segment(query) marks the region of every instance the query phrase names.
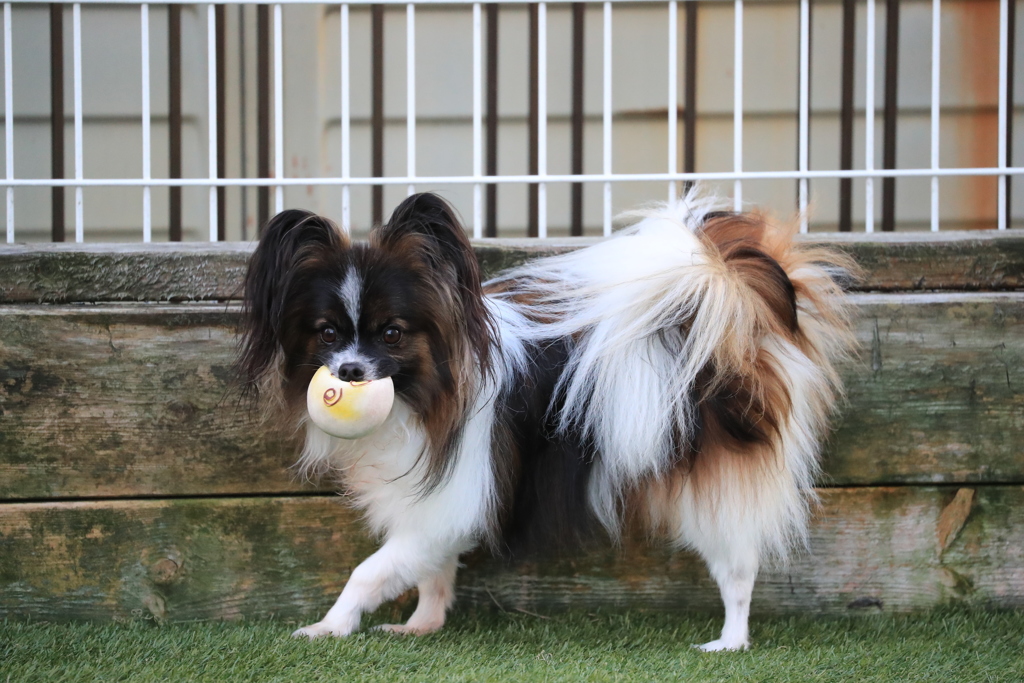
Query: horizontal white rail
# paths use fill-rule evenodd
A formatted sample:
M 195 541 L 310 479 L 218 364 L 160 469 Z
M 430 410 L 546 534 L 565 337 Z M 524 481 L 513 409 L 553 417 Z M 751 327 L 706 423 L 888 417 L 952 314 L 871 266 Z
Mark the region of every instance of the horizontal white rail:
M 738 180 L 817 179 L 904 177 L 924 177 L 1024 175 L 1024 167 L 988 168 L 977 168 L 973 168 L 840 170 L 649 173 L 627 174 L 580 174 L 473 176 L 402 176 L 368 177 L 222 178 L 212 180 L 207 178 L 153 179 L 132 178 L 114 179 L 0 179 L 0 187 L 67 187 L 76 186 L 109 187 L 113 186 L 206 187 L 214 186 L 237 187 L 314 186 L 432 184 L 474 184 L 612 182 L 646 182 Z

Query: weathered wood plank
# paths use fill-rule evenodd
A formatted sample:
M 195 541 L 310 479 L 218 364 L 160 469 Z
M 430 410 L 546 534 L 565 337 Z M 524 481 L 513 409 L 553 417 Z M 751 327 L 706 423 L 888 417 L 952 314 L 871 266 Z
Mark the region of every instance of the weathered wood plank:
M 296 447 L 286 436 L 263 429 L 235 401 L 230 375 L 237 310 L 220 305 L 191 304 L 178 306 L 0 307 L 0 499 L 284 493 L 311 489 L 293 480 L 287 469 Z M 826 481 L 833 484 L 1023 482 L 1024 473 L 1024 293 L 997 294 L 858 295 L 860 357 L 845 369 L 849 396 L 825 459 Z
M 309 612 L 336 596 L 354 563 L 374 550 L 352 512 L 331 497 L 303 498 L 190 499 L 163 501 L 110 501 L 83 503 L 0 504 L 0 613 L 59 619 L 107 619 L 146 615 L 185 620 Z
M 1003 608 L 1024 606 L 1024 488 L 987 486 L 975 489 L 971 512 L 944 548 L 939 541 L 944 510 L 956 499 L 956 488 L 908 487 L 821 490 L 822 505 L 810 529 L 808 551 L 796 554 L 786 567 L 764 569 L 755 588 L 752 609 L 754 613 L 842 613 L 861 609 L 903 611 L 954 603 Z M 459 594 L 482 604 L 493 596 L 502 606 L 546 610 L 565 607 L 643 607 L 653 609 L 720 610 L 718 592 L 699 559 L 689 552 L 672 552 L 644 543 L 628 540 L 622 549 L 591 552 L 582 557 L 537 562 L 510 569 L 487 559 L 461 573 Z
M 842 410 L 823 464 L 828 481 L 843 484 L 991 482 L 1024 483 L 1024 293 L 988 294 L 952 293 L 944 294 L 854 295 L 860 310 L 857 330 L 860 357 L 843 371 L 849 400 Z
M 197 301 L 238 299 L 240 295 L 247 261 L 252 246 L 234 243 L 119 244 L 61 244 L 0 247 L 0 303 L 55 303 L 133 301 Z
M 324 613 L 352 570 L 374 547 L 351 512 L 335 497 L 319 497 L 0 504 L 0 616 L 30 616 L 36 619 L 104 619 L 154 616 L 162 620 L 227 619 L 270 616 L 308 618 Z M 940 543 L 943 512 L 956 498 L 957 489 L 912 487 L 823 490 L 823 506 L 811 529 L 809 551 L 797 555 L 786 569 L 764 571 L 755 591 L 754 610 L 760 613 L 842 613 L 861 605 L 899 612 L 955 602 L 990 607 L 1024 607 L 1024 487 L 988 487 L 977 488 L 970 511 L 944 545 Z M 472 556 L 458 578 L 461 604 L 546 611 L 567 607 L 720 610 L 717 593 L 696 557 L 629 541 L 622 549 L 605 548 L 562 559 L 537 560 L 510 567 L 496 560 Z
M 288 470 L 297 448 L 288 436 L 265 429 L 245 407 L 239 406 L 231 369 L 237 311 L 218 306 L 131 306 L 95 307 L 18 307 L 0 310 L 0 498 L 19 498 L 291 492 L 310 489 L 295 480 Z
M 251 243 L 189 243 L 183 244 L 82 245 L 66 244 L 0 246 L 0 303 L 47 303 L 135 301 L 198 301 L 238 299 Z M 831 244 L 850 253 L 865 269 L 865 278 L 855 289 L 868 291 L 945 290 L 1006 290 L 1024 287 L 1024 236 L 1014 231 L 958 233 L 816 234 L 805 237 L 810 241 Z M 596 238 L 564 238 L 547 240 L 493 239 L 474 242 L 484 272 L 490 276 L 503 269 L 542 255 L 569 250 L 593 243 Z
M 969 231 L 965 232 L 859 234 L 855 233 L 818 233 L 807 237 L 810 241 L 829 244 L 849 253 L 864 269 L 864 280 L 854 288 L 861 291 L 885 291 L 972 290 L 979 291 L 1019 289 L 1024 286 L 1024 234 L 1014 231 Z

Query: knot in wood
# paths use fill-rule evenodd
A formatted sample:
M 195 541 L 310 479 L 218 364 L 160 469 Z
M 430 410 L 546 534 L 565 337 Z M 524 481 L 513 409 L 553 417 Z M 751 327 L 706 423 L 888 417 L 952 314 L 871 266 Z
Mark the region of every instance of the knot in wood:
M 150 568 L 151 579 L 157 584 L 167 584 L 173 582 L 177 577 L 181 568 L 178 562 L 170 557 L 165 557 L 154 563 Z

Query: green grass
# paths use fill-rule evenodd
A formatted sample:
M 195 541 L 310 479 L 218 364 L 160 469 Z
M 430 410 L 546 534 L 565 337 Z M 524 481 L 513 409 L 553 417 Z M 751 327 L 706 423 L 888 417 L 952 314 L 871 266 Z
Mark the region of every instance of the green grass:
M 764 618 L 751 621 L 755 645 L 749 652 L 705 654 L 691 649 L 690 644 L 715 638 L 718 620 L 701 616 L 641 613 L 596 615 L 572 611 L 545 618 L 519 613 L 455 614 L 441 633 L 417 639 L 375 632 L 361 633 L 345 639 L 293 640 L 287 637 L 295 624 L 274 621 L 180 624 L 158 627 L 146 622 L 107 625 L 0 622 L 0 681 L 90 681 L 95 680 L 186 681 L 455 680 L 478 681 L 606 680 L 883 681 L 1024 681 L 1024 612 L 943 611 L 909 616 L 872 615 L 847 618 Z

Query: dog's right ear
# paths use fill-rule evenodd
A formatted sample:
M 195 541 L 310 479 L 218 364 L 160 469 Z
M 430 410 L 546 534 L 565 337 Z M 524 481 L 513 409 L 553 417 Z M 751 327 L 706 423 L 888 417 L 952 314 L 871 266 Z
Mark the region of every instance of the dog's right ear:
M 258 395 L 262 379 L 274 364 L 281 337 L 281 324 L 291 280 L 304 266 L 349 247 L 348 237 L 330 220 L 303 210 L 286 210 L 273 217 L 266 226 L 256 249 L 249 261 L 244 286 L 240 352 L 236 367 L 243 385 L 243 393 L 253 397 Z

